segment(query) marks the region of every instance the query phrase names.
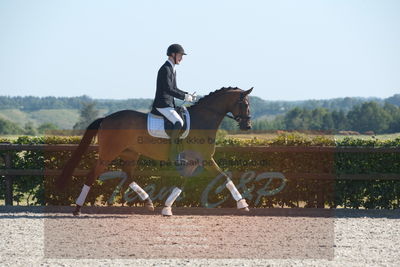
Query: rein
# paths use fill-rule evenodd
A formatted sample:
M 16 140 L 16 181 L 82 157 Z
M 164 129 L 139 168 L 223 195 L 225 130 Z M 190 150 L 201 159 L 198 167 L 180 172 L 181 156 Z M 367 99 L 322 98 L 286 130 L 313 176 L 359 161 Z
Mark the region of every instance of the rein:
M 242 94 L 241 92 L 239 100 L 238 99 L 237 104 L 241 105 L 239 115 L 235 116 L 233 116 L 229 114 L 220 112 L 211 107 L 207 107 L 207 111 L 208 110 L 217 114 L 222 115 L 226 117 L 234 120 L 239 123 L 242 121 L 240 120 L 247 120 L 251 118 L 251 116 L 247 116 L 244 114 L 243 113 L 243 108 L 247 107 L 246 106 L 245 102 L 244 104 L 244 100 L 245 96 L 243 92 Z

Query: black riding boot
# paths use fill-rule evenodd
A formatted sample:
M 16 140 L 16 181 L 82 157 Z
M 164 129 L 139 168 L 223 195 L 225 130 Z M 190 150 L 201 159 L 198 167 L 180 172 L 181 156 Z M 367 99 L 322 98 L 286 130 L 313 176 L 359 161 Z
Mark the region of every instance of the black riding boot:
M 182 128 L 182 126 L 180 122 L 176 122 L 174 125 L 174 126 L 171 133 L 171 143 L 170 160 L 171 162 L 175 162 L 179 153 L 178 149 L 179 139 L 179 135 Z

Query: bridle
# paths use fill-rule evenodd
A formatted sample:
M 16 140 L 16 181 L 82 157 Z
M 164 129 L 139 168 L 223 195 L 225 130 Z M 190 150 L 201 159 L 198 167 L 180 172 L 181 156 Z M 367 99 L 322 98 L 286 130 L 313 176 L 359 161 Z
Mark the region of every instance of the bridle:
M 251 119 L 251 116 L 250 115 L 246 115 L 247 105 L 245 102 L 245 98 L 246 96 L 245 92 L 241 92 L 239 98 L 235 104 L 237 104 L 240 106 L 239 113 L 239 114 L 235 116 L 229 115 L 231 114 L 222 113 L 218 111 L 211 107 L 207 107 L 207 110 L 213 112 L 217 114 L 222 115 L 229 118 L 234 120 L 240 124 L 242 120 L 247 120 Z
M 250 120 L 251 118 L 251 116 L 250 115 L 246 115 L 248 104 L 245 103 L 245 96 L 246 98 L 245 92 L 242 92 L 236 104 L 239 105 L 239 114 L 235 116 L 233 116 L 229 114 L 225 114 L 225 116 L 232 119 L 236 121 L 240 124 L 242 120 Z
M 250 115 L 246 115 L 248 104 L 245 103 L 246 92 L 241 92 L 239 98 L 235 104 L 236 104 L 240 105 L 239 114 L 235 116 L 233 116 L 229 114 L 223 113 L 219 111 L 218 111 L 211 107 L 207 107 L 207 111 L 215 113 L 234 120 L 240 125 L 240 123 L 244 120 L 250 120 L 251 118 L 251 116 Z M 185 100 L 182 105 L 186 102 Z

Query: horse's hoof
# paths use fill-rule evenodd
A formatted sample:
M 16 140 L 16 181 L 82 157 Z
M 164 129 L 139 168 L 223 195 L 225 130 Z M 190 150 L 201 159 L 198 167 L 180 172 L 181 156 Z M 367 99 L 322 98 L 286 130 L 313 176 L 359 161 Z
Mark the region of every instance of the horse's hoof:
M 81 212 L 80 211 L 76 211 L 76 209 L 73 213 L 74 216 L 80 216 L 81 214 Z
M 172 211 L 171 207 L 164 207 L 162 210 L 161 214 L 164 216 L 170 216 L 174 215 L 172 213 Z
M 145 206 L 148 211 L 154 211 L 155 210 L 153 205 L 150 205 L 146 204 Z
M 77 205 L 74 211 L 73 212 L 74 217 L 75 216 L 79 216 L 81 214 L 80 210 L 81 208 L 82 207 Z
M 154 206 L 151 200 L 149 199 L 147 199 L 145 204 L 145 208 L 149 211 L 154 211 Z
M 241 199 L 237 201 L 237 208 L 240 210 L 245 211 L 249 211 L 248 205 L 245 199 Z

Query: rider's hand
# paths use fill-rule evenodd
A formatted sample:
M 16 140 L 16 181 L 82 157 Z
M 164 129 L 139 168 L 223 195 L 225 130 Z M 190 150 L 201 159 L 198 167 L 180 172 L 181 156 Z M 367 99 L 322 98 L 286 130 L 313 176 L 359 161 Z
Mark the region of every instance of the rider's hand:
M 192 95 L 191 93 L 192 99 L 194 101 L 198 100 L 197 99 L 197 96 L 195 91 Z
M 189 102 L 193 102 L 194 100 L 192 95 L 190 94 L 185 94 L 185 98 L 184 101 Z

